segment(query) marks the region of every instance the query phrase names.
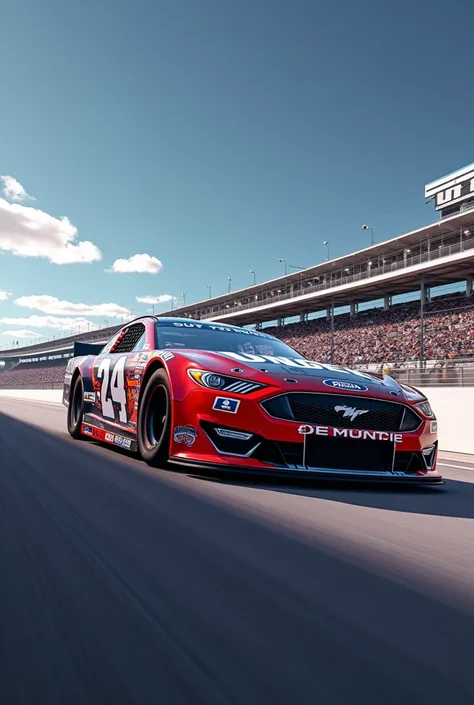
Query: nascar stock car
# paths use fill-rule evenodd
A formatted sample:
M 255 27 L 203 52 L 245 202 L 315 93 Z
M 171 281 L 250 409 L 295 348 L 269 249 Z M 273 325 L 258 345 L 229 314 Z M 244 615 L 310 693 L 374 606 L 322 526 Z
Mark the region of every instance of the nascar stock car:
M 223 324 L 168 317 L 147 316 L 128 322 L 104 347 L 75 342 L 74 357 L 68 361 L 62 401 L 68 407 L 67 422 L 71 437 L 96 439 L 138 453 L 151 467 L 177 463 L 195 469 L 216 468 L 262 474 L 319 476 L 337 478 L 437 484 L 443 481 L 436 469 L 437 449 L 437 422 L 426 397 L 416 389 L 399 383 L 390 376 L 370 374 L 338 366 L 310 361 L 279 340 L 263 332 Z

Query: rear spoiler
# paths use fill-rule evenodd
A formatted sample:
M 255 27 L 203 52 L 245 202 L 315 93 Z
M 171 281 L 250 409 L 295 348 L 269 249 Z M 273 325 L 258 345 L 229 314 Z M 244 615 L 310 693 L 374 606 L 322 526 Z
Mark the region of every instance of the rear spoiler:
M 74 341 L 73 357 L 92 355 L 98 355 L 104 347 L 104 344 L 96 344 L 80 342 Z

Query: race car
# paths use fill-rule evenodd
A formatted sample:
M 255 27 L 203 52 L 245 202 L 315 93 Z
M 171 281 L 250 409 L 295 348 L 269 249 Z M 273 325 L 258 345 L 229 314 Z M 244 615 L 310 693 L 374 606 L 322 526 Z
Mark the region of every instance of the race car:
M 152 467 L 179 464 L 195 471 L 213 469 L 278 476 L 303 476 L 432 484 L 444 482 L 437 470 L 437 422 L 428 400 L 420 391 L 400 383 L 388 375 L 378 375 L 308 360 L 282 341 L 262 331 L 218 323 L 181 318 L 146 316 L 127 323 L 104 347 L 76 342 L 74 356 L 67 364 L 62 402 L 67 406 L 67 429 L 74 439 L 89 438 L 138 453 Z

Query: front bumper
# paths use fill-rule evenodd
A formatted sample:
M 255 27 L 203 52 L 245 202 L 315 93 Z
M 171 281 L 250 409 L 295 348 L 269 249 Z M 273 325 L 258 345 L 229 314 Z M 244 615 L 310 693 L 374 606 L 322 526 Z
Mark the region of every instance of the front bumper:
M 400 484 L 440 484 L 444 481 L 436 470 L 437 438 L 431 431 L 430 421 L 426 420 L 413 432 L 396 433 L 361 431 L 356 428 L 329 428 L 321 426 L 301 426 L 299 422 L 277 419 L 267 414 L 260 404 L 261 398 L 240 398 L 237 406 L 228 406 L 226 411 L 216 401 L 217 394 L 209 390 L 195 390 L 182 401 L 175 400 L 173 406 L 173 431 L 170 447 L 170 461 L 189 467 L 250 474 L 254 476 L 300 478 L 318 477 L 332 480 L 393 483 Z M 334 395 L 335 403 L 339 403 L 339 397 Z M 430 458 L 425 454 L 431 449 Z

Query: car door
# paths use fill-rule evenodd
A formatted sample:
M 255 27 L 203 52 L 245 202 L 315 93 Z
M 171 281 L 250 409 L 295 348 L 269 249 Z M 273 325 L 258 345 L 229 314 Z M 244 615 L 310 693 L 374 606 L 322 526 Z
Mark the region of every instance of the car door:
M 111 430 L 118 429 L 136 432 L 136 412 L 139 388 L 139 379 L 135 373 L 137 361 L 141 351 L 146 346 L 147 334 L 147 327 L 145 321 L 135 321 L 129 325 L 125 326 L 94 360 L 92 370 L 93 385 L 97 400 L 96 409 L 103 422 L 103 427 Z

